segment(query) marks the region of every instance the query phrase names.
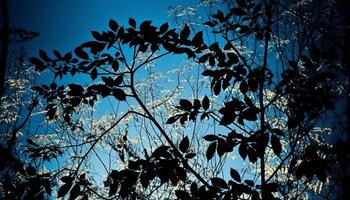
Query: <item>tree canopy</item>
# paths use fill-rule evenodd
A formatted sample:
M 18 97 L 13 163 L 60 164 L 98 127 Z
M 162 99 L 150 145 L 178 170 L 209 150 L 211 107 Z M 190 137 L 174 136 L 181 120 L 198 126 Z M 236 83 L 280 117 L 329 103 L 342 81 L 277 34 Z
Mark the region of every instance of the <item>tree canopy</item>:
M 171 22 L 158 26 L 149 21 L 139 22 L 130 17 L 125 27 L 111 18 L 105 31 L 91 31 L 92 39 L 81 44 L 69 52 L 65 52 L 40 50 L 38 57 L 28 57 L 29 64 L 37 72 L 48 76 L 47 82 L 32 85 L 30 93 L 33 97 L 31 101 L 26 95 L 24 103 L 11 108 L 11 101 L 23 102 L 20 98 L 11 96 L 11 87 L 20 90 L 13 82 L 23 80 L 18 74 L 7 77 L 8 92 L 1 101 L 1 110 L 20 112 L 21 108 L 27 111 L 18 115 L 13 122 L 4 120 L 10 115 L 1 115 L 1 128 L 5 130 L 4 142 L 1 146 L 1 174 L 2 180 L 0 197 L 4 199 L 216 199 L 296 199 L 310 198 L 331 199 L 345 198 L 348 193 L 344 189 L 349 151 L 345 147 L 349 141 L 344 113 L 338 111 L 345 109 L 344 97 L 348 96 L 348 49 L 345 37 L 348 29 L 338 15 L 341 11 L 338 4 L 329 4 L 335 11 L 315 9 L 327 4 L 314 5 L 319 1 L 304 2 L 236 0 L 223 2 L 221 7 L 204 4 L 215 10 L 206 19 L 195 26 L 189 22 L 180 23 L 180 28 L 173 28 Z M 164 59 L 185 59 L 185 65 L 174 69 L 166 68 L 164 75 L 158 65 L 164 65 Z M 32 120 L 39 120 L 26 130 L 29 134 L 24 137 L 19 136 L 22 130 Z M 15 92 L 22 97 L 26 92 Z

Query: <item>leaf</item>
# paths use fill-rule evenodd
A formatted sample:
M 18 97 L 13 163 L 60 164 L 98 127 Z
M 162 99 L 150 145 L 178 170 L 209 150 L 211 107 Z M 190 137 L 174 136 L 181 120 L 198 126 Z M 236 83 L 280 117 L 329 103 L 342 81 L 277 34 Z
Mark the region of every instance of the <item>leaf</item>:
M 220 178 L 216 177 L 217 178 L 211 178 L 211 181 L 213 185 L 220 188 L 227 189 L 228 187 L 228 186 L 225 180 L 224 180 Z
M 37 174 L 36 169 L 31 165 L 30 165 L 26 168 L 26 172 L 29 176 L 33 176 Z
M 214 27 L 217 25 L 215 23 L 211 21 L 208 21 L 203 24 L 206 25 L 210 27 Z
M 240 16 L 248 14 L 243 10 L 240 8 L 231 8 L 230 11 L 233 15 Z
M 241 182 L 241 178 L 240 175 L 235 169 L 231 168 L 230 170 L 230 174 L 233 179 L 238 182 Z
M 88 54 L 84 51 L 83 50 L 81 47 L 77 47 L 74 51 L 74 52 L 76 55 L 77 56 L 82 59 L 86 59 L 85 60 L 89 59 L 89 58 Z
M 205 54 L 198 59 L 199 62 L 201 63 L 205 63 L 208 59 L 210 55 L 209 53 L 207 54 Z
M 175 190 L 175 194 L 178 199 L 181 200 L 190 200 L 192 199 L 190 195 L 185 191 L 179 190 Z
M 135 19 L 131 18 L 129 18 L 129 25 L 134 28 L 136 28 L 136 23 Z
M 281 145 L 280 140 L 276 135 L 272 134 L 271 137 L 271 142 L 272 148 L 275 154 L 279 156 L 282 150 L 282 146 Z
M 220 158 L 227 152 L 228 152 L 228 149 L 226 143 L 224 139 L 220 138 L 218 141 L 217 148 L 217 152 Z
M 197 99 L 195 99 L 193 103 L 193 107 L 194 111 L 198 112 L 197 111 L 201 108 L 201 102 Z
M 273 133 L 279 136 L 283 136 L 284 135 L 283 131 L 277 128 L 275 128 L 271 130 L 272 132 Z
M 243 182 L 252 187 L 254 187 L 254 181 L 250 180 L 246 180 Z
M 114 31 L 115 33 L 117 31 L 118 27 L 119 26 L 117 22 L 111 19 L 110 18 L 109 25 L 110 29 Z
M 198 47 L 201 46 L 202 46 L 203 42 L 203 31 L 198 32 L 194 37 L 193 36 L 192 43 L 193 45 Z
M 165 23 L 161 25 L 159 29 L 159 30 L 161 34 L 166 32 L 168 30 L 169 26 L 169 24 L 167 23 Z
M 80 186 L 79 184 L 75 184 L 72 188 L 70 192 L 70 199 L 75 199 L 79 196 L 81 192 L 80 190 Z
M 69 183 L 73 181 L 75 179 L 72 177 L 68 176 L 64 176 L 60 178 L 61 181 L 65 183 Z
M 220 139 L 221 138 L 217 136 L 212 134 L 208 134 L 210 135 L 206 135 L 202 138 L 205 139 L 207 141 L 216 141 Z
M 187 177 L 186 171 L 185 169 L 180 167 L 176 167 L 175 170 L 175 172 L 177 176 L 181 181 L 185 182 Z
M 171 117 L 167 120 L 166 124 L 172 124 L 176 122 L 182 115 L 178 114 L 180 115 L 176 115 Z
M 202 106 L 204 110 L 208 110 L 210 105 L 210 102 L 208 97 L 206 96 L 205 96 L 202 101 Z
M 68 95 L 73 96 L 81 96 L 84 90 L 84 89 L 81 85 L 72 83 L 73 84 L 69 84 L 68 86 L 70 90 L 68 93 Z
M 41 58 L 43 60 L 47 62 L 49 62 L 51 60 L 48 56 L 46 52 L 44 50 L 40 49 L 39 51 L 39 55 Z
M 118 189 L 118 184 L 119 183 L 115 182 L 114 183 L 110 185 L 109 192 L 109 197 L 113 196 L 115 193 L 116 195 L 116 193 Z
M 217 19 L 221 22 L 223 22 L 225 17 L 223 12 L 219 10 L 218 9 L 217 14 L 211 16 L 216 19 Z
M 97 68 L 95 68 L 91 70 L 90 75 L 91 79 L 94 80 L 97 78 L 98 73 Z
M 248 84 L 244 81 L 243 80 L 240 84 L 239 88 L 240 90 L 243 94 L 247 93 L 248 89 Z
M 213 91 L 216 96 L 220 93 L 221 89 L 221 81 L 219 80 L 217 80 L 214 85 L 213 87 Z
M 63 58 L 62 57 L 62 56 L 59 51 L 55 50 L 53 50 L 54 55 L 59 59 Z
M 186 111 L 191 111 L 192 108 L 192 104 L 189 100 L 185 99 L 180 99 L 180 102 L 179 102 L 181 109 L 185 110 Z
M 256 108 L 250 108 L 246 109 L 244 112 L 243 110 L 242 116 L 245 120 L 252 121 L 258 120 L 257 119 L 257 113 L 260 111 Z
M 119 86 L 123 81 L 123 75 L 121 75 L 117 76 L 114 80 L 114 86 Z
M 114 85 L 114 81 L 111 77 L 107 77 L 104 76 L 100 78 L 104 81 L 102 82 L 105 82 L 106 85 L 110 87 L 113 87 Z
M 143 21 L 140 25 L 140 29 L 144 31 L 148 30 L 147 29 L 147 27 L 151 27 L 150 26 L 152 22 L 153 21 L 147 20 L 145 21 Z
M 31 63 L 37 66 L 42 66 L 43 64 L 43 62 L 39 59 L 34 57 L 30 57 L 29 60 Z
M 247 155 L 247 145 L 245 143 L 241 143 L 238 150 L 239 150 L 239 153 L 240 155 L 243 159 L 244 161 Z
M 27 143 L 33 146 L 38 146 L 34 141 L 28 138 L 26 139 L 27 141 Z
M 126 99 L 126 95 L 124 91 L 122 89 L 118 88 L 114 88 L 113 91 L 113 96 L 120 101 L 125 101 Z
M 190 153 L 186 154 L 185 158 L 187 159 L 191 159 L 195 157 L 197 155 L 194 153 Z
M 68 183 L 62 185 L 59 189 L 57 193 L 57 198 L 64 197 L 68 192 L 72 186 L 73 183 L 72 182 L 68 182 Z
M 69 52 L 65 54 L 63 58 L 67 63 L 71 61 L 72 57 L 72 56 L 71 52 Z
M 217 143 L 215 142 L 214 142 L 209 145 L 207 150 L 206 155 L 207 160 L 211 160 L 213 158 L 215 151 L 217 147 Z
M 223 117 L 222 117 L 220 121 L 220 125 L 224 125 L 225 126 L 230 124 L 235 120 L 236 116 L 235 112 L 233 111 L 231 112 L 226 112 Z
M 187 40 L 187 38 L 188 38 L 190 34 L 190 30 L 189 26 L 186 25 L 182 30 L 180 33 L 180 38 L 183 40 Z
M 92 36 L 98 41 L 103 41 L 103 37 L 99 32 L 95 31 L 91 31 Z
M 182 153 L 184 153 L 188 150 L 189 146 L 189 141 L 188 136 L 187 136 L 183 138 L 179 145 L 179 148 Z

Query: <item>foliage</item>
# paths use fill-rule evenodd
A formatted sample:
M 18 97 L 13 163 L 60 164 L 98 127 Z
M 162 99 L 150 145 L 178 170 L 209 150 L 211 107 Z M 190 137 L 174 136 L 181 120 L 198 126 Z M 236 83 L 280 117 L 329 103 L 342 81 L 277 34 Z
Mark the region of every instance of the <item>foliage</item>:
M 191 26 L 185 25 L 180 29 L 171 29 L 167 22 L 156 28 L 150 20 L 138 23 L 131 17 L 126 28 L 113 20 L 109 20 L 109 29 L 103 32 L 91 31 L 93 40 L 85 42 L 71 52 L 63 53 L 56 51 L 51 55 L 41 49 L 38 56 L 29 59 L 38 72 L 50 71 L 53 75 L 51 83 L 31 87 L 45 103 L 46 123 L 57 132 L 57 143 L 35 142 L 28 138 L 28 152 L 34 160 L 39 159 L 50 161 L 56 159 L 56 154 L 64 154 L 72 160 L 70 164 L 58 159 L 58 163 L 64 163 L 63 167 L 47 173 L 37 173 L 33 167 L 27 167 L 22 173 L 32 177 L 27 181 L 22 181 L 25 187 L 37 183 L 26 193 L 35 199 L 51 195 L 52 181 L 60 179 L 57 189 L 57 198 L 69 196 L 69 199 L 96 197 L 102 199 L 141 199 L 164 198 L 193 199 L 297 199 L 310 192 L 315 186 L 330 189 L 332 152 L 335 148 L 328 142 L 330 129 L 319 128 L 319 121 L 335 107 L 338 84 L 336 74 L 342 69 L 341 52 L 330 54 L 328 50 L 313 42 L 303 44 L 307 49 L 300 49 L 298 55 L 281 52 L 289 48 L 276 33 L 281 27 L 275 25 L 281 23 L 278 13 L 285 9 L 276 1 L 237 1 L 226 11 L 217 10 L 204 25 L 210 28 L 212 36 L 218 39 L 212 42 L 203 38 L 204 31 L 191 32 Z M 150 72 L 154 63 L 164 57 L 175 55 L 196 64 L 209 87 L 198 92 L 198 82 L 192 98 L 179 97 L 177 89 L 169 95 L 161 96 L 153 86 L 158 82 L 152 79 L 152 72 L 147 80 L 138 80 L 140 73 Z M 97 173 L 86 160 L 100 160 L 107 173 L 103 178 L 104 187 L 99 187 Z M 108 116 L 97 117 L 93 115 L 99 105 L 108 103 L 118 106 L 118 110 Z M 236 152 L 247 166 L 236 170 L 231 163 L 223 164 L 229 155 Z M 193 129 L 191 136 L 185 129 L 197 123 L 211 131 Z M 117 154 L 114 158 L 104 156 L 98 151 L 109 149 Z M 106 159 L 117 163 L 113 169 L 104 165 Z M 11 183 L 4 183 L 3 191 L 12 191 Z M 272 61 L 277 51 L 280 57 L 275 67 Z M 141 135 L 136 141 L 142 144 L 132 144 L 134 135 Z M 322 195 L 322 191 L 314 191 L 314 195 Z M 143 141 L 142 137 L 149 137 L 148 142 Z M 179 100 L 172 106 L 175 98 Z M 80 80 L 87 80 L 86 85 Z M 138 133 L 133 135 L 128 132 Z

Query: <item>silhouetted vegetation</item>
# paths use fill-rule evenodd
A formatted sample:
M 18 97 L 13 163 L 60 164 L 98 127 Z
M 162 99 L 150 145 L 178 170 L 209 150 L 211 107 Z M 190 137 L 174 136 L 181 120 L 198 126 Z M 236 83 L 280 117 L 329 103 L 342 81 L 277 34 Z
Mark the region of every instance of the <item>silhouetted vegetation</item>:
M 0 150 L 1 189 L 0 195 L 2 199 L 47 199 L 51 197 L 73 199 L 273 199 L 293 199 L 314 198 L 335 199 L 346 198 L 347 192 L 342 187 L 346 182 L 349 152 L 345 149 L 349 141 L 345 117 L 336 110 L 344 110 L 346 105 L 341 98 L 348 98 L 348 48 L 345 37 L 349 27 L 334 13 L 325 16 L 320 10 L 318 21 L 307 15 L 312 9 L 307 2 L 297 6 L 287 1 L 267 1 L 237 0 L 227 2 L 198 27 L 204 29 L 196 32 L 190 24 L 185 24 L 179 29 L 172 29 L 168 22 L 156 27 L 151 21 L 138 22 L 129 17 L 129 25 L 123 26 L 111 19 L 108 24 L 109 28 L 102 32 L 92 31 L 92 40 L 83 43 L 70 52 L 53 51 L 53 55 L 41 49 L 38 56 L 28 59 L 37 72 L 52 75 L 52 81 L 32 86 L 33 100 L 23 105 L 27 111 L 14 123 L 2 121 L 1 127 L 9 127 Z M 172 95 L 164 96 L 152 86 L 156 81 L 140 80 L 140 74 L 145 74 L 151 66 L 168 56 L 184 58 L 197 66 L 201 75 L 195 79 L 203 78 L 208 87 L 198 92 L 198 86 L 191 88 L 196 95 L 189 96 L 184 90 L 181 97 Z M 45 110 L 44 125 L 34 130 L 45 134 L 18 138 L 19 133 L 34 113 Z M 104 101 L 118 106 L 118 110 L 99 123 L 94 113 Z M 228 161 L 231 154 L 237 154 L 245 165 L 238 169 Z M 102 174 L 91 165 L 100 161 L 106 170 L 106 174 Z M 115 153 L 115 157 L 102 154 L 99 149 L 107 149 Z M 4 97 L 1 110 L 9 110 L 8 103 Z M 192 126 L 207 127 L 202 130 L 184 130 Z M 138 144 L 133 143 L 134 135 L 141 135 Z M 339 21 L 330 22 L 333 16 Z M 337 174 L 338 169 L 345 173 Z M 20 79 L 11 77 L 7 80 Z M 148 136 L 148 141 L 141 139 Z

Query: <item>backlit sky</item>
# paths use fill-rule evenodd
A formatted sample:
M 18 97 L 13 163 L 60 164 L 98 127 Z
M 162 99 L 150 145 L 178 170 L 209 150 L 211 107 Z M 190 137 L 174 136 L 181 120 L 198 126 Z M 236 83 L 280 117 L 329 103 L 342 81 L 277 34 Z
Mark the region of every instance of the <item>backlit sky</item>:
M 81 43 L 91 38 L 90 30 L 105 30 L 108 26 L 109 19 L 114 19 L 120 24 L 127 25 L 129 17 L 133 17 L 138 21 L 151 20 L 156 24 L 160 24 L 169 21 L 171 17 L 167 17 L 166 9 L 170 6 L 182 5 L 186 6 L 195 5 L 197 1 L 185 0 L 117 0 L 8 0 L 9 5 L 10 21 L 11 27 L 23 28 L 29 31 L 39 32 L 40 36 L 26 43 L 22 43 L 29 56 L 38 55 L 38 49 L 44 49 L 50 51 L 54 49 L 61 51 L 67 51 L 72 49 Z

